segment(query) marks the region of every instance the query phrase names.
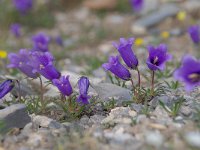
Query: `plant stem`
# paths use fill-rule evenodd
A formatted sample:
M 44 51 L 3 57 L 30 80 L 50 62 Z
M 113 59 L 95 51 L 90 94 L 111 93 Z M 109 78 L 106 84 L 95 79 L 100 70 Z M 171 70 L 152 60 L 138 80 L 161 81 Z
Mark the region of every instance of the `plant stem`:
M 138 86 L 140 89 L 141 83 L 141 81 L 140 72 L 137 66 L 137 70 L 136 68 L 138 75 Z
M 133 89 L 134 94 L 135 92 L 135 88 L 134 84 L 133 79 L 130 79 Z
M 133 88 L 133 92 L 135 97 L 136 97 L 137 100 L 138 96 L 136 89 L 134 85 L 133 79 L 131 78 L 130 80 Z
M 65 100 L 65 96 L 62 94 L 60 94 L 61 98 L 61 100 L 63 103 L 64 105 L 66 98 Z
M 20 102 L 22 102 L 21 99 L 21 89 L 20 82 L 21 81 L 17 80 L 16 81 L 18 85 L 19 90 L 18 93 L 18 97 Z
M 72 104 L 72 100 L 70 95 L 68 98 L 68 104 L 70 112 L 73 111 Z
M 44 100 L 43 96 L 44 92 L 43 89 L 43 85 L 41 77 L 39 75 L 40 85 L 40 91 L 41 89 L 40 94 L 40 100 L 42 107 L 42 111 L 44 108 Z
M 151 93 L 153 97 L 154 95 L 154 81 L 155 75 L 155 71 L 152 71 L 152 76 L 151 89 Z

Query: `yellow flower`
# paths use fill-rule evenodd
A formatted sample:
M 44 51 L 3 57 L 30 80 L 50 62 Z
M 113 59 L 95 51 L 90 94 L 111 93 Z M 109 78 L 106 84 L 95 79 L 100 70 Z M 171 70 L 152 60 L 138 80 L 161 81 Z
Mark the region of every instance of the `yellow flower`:
M 179 21 L 184 21 L 186 17 L 186 12 L 184 11 L 179 11 L 177 15 L 178 16 L 176 16 Z
M 0 58 L 4 58 L 3 59 L 7 57 L 7 52 L 4 50 L 0 50 Z
M 136 38 L 135 43 L 136 46 L 141 46 L 144 42 L 142 38 Z
M 165 39 L 169 38 L 170 34 L 168 33 L 170 32 L 164 31 L 161 33 L 161 37 L 164 39 Z

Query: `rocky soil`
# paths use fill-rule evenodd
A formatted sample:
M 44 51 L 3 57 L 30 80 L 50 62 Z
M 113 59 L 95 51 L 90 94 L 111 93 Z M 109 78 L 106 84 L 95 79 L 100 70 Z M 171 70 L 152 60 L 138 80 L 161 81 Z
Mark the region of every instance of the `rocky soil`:
M 4 41 L 5 47 L 13 50 L 23 47 L 30 47 L 30 35 L 40 31 L 44 31 L 52 37 L 62 35 L 64 42 L 64 48 L 51 43 L 50 49 L 57 59 L 57 64 L 63 75 L 70 75 L 71 82 L 75 87 L 78 80 L 81 75 L 88 75 L 92 85 L 90 89 L 90 95 L 95 95 L 100 102 L 92 107 L 92 112 L 88 114 L 84 114 L 78 118 L 74 119 L 62 118 L 62 114 L 55 103 L 48 104 L 49 111 L 41 114 L 27 113 L 25 104 L 12 104 L 10 107 L 1 101 L 0 119 L 6 123 L 0 136 L 1 140 L 0 146 L 0 150 L 64 150 L 69 149 L 84 150 L 96 150 L 101 149 L 108 150 L 112 149 L 121 150 L 149 150 L 153 149 L 164 150 L 196 150 L 200 149 L 200 107 L 199 88 L 191 93 L 185 93 L 183 86 L 176 89 L 168 87 L 168 91 L 161 95 L 157 96 L 146 104 L 138 104 L 134 103 L 128 104 L 132 99 L 129 89 L 120 87 L 111 83 L 107 75 L 103 70 L 100 65 L 105 62 L 110 54 L 116 53 L 116 51 L 112 46 L 112 41 L 117 41 L 119 37 L 134 37 L 143 39 L 142 45 L 135 45 L 134 49 L 140 61 L 140 67 L 141 73 L 150 76 L 145 65 L 145 61 L 147 54 L 146 45 L 150 43 L 152 44 L 165 43 L 169 46 L 169 50 L 173 55 L 175 62 L 173 65 L 169 64 L 169 68 L 173 71 L 181 59 L 186 52 L 197 56 L 199 48 L 194 46 L 187 33 L 187 27 L 194 21 L 199 24 L 200 10 L 200 2 L 197 0 L 181 0 L 173 2 L 166 0 L 152 2 L 146 0 L 144 9 L 141 13 L 136 14 L 131 11 L 126 12 L 117 10 L 112 0 L 113 8 L 102 4 L 106 11 L 104 12 L 89 1 L 67 10 L 54 12 L 55 19 L 55 25 L 52 29 L 42 28 L 35 29 L 27 34 L 25 27 L 23 30 L 23 35 L 22 39 L 15 39 L 11 36 L 6 36 L 0 41 Z M 35 95 L 39 86 L 37 81 L 30 81 L 24 80 L 22 87 L 23 95 Z M 47 100 L 52 99 L 57 99 L 59 95 L 58 91 L 54 87 L 50 86 L 46 89 L 45 97 Z M 163 104 L 172 110 L 175 105 L 180 103 L 180 109 L 175 113 L 166 110 L 161 106 Z M 181 20 L 177 19 L 177 15 L 181 10 L 187 14 L 185 20 Z M 146 80 L 142 80 L 143 85 L 148 86 L 149 84 Z M 10 34 L 6 31 L 0 31 L 1 35 Z M 4 101 L 10 101 L 10 95 L 7 95 Z M 172 81 L 174 77 L 170 76 L 166 81 Z M 163 32 L 167 32 L 169 36 L 163 36 Z M 31 84 L 35 86 L 35 89 L 30 89 Z M 164 78 L 158 79 L 160 82 L 164 81 Z M 99 59 L 98 61 L 93 61 L 92 58 Z M 107 107 L 101 104 L 107 102 Z M 6 70 L 1 70 L 2 75 Z M 114 96 L 114 104 L 111 103 Z M 17 78 L 20 76 L 15 76 L 12 78 Z M 126 87 L 130 87 L 129 82 Z

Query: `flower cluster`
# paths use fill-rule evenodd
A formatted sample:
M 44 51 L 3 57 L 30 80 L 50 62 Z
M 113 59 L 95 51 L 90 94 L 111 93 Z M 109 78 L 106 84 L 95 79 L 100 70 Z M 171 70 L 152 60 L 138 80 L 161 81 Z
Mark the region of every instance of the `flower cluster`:
M 188 30 L 189 35 L 192 40 L 195 44 L 199 44 L 200 42 L 200 26 L 196 25 L 193 25 L 189 27 Z
M 61 76 L 61 74 L 56 68 L 54 64 L 55 59 L 54 58 L 52 54 L 48 51 L 48 47 L 49 37 L 44 34 L 40 33 L 35 36 L 33 36 L 33 38 L 34 44 L 33 49 L 29 50 L 25 49 L 20 49 L 18 53 L 12 53 L 8 54 L 8 57 L 10 61 L 10 63 L 7 68 L 15 68 L 19 70 L 27 76 L 31 78 L 35 79 L 41 75 L 52 82 L 53 85 L 56 86 L 63 96 L 67 96 L 70 97 L 73 92 L 73 90 L 69 80 L 69 76 Z M 79 91 L 79 95 L 76 102 L 80 102 L 84 104 L 88 104 L 89 102 L 88 90 L 89 86 L 89 80 L 85 77 L 81 77 L 79 81 L 78 82 Z M 41 88 L 41 92 L 43 91 Z M 43 99 L 43 97 L 40 98 Z
M 114 47 L 117 49 L 121 56 L 127 67 L 124 66 L 120 63 L 119 58 L 118 56 L 110 56 L 108 63 L 105 63 L 101 66 L 106 70 L 108 70 L 118 77 L 124 80 L 129 80 L 131 79 L 131 75 L 128 69 L 126 68 L 133 69 L 137 69 L 138 65 L 138 60 L 132 49 L 132 47 L 134 43 L 134 38 L 130 38 L 127 40 L 123 38 L 120 38 L 120 42 L 118 45 L 117 43 L 113 43 Z M 167 46 L 164 44 L 160 44 L 159 46 L 155 47 L 151 45 L 150 44 L 147 48 L 149 53 L 149 56 L 146 61 L 148 68 L 153 71 L 158 70 L 164 70 L 165 66 L 165 63 L 170 60 L 171 60 L 172 56 L 171 55 L 167 53 Z
M 13 4 L 18 11 L 22 14 L 26 14 L 29 10 L 30 12 L 30 8 L 31 9 L 33 5 L 33 1 L 31 0 L 13 0 L 13 2 L 12 0 Z
M 134 53 L 133 54 L 132 46 L 134 42 L 134 38 L 130 38 L 127 40 L 124 38 L 120 38 L 120 42 L 119 44 L 114 42 L 113 45 L 118 51 L 120 54 L 122 58 L 126 64 L 130 69 L 132 69 L 136 68 L 138 64 L 138 60 Z M 116 76 L 124 80 L 129 80 L 131 79 L 131 75 L 128 69 L 121 64 L 118 56 L 110 56 L 108 63 L 105 63 L 101 66 L 106 70 L 111 72 Z
M 137 87 L 138 86 L 140 90 L 140 72 L 138 68 L 138 64 L 139 64 L 138 60 L 134 52 L 133 51 L 132 47 L 134 43 L 134 38 L 124 39 L 126 38 L 120 38 L 120 42 L 118 43 L 114 42 L 113 45 L 118 51 L 126 66 L 122 65 L 120 61 L 119 56 L 110 56 L 108 62 L 103 64 L 102 67 L 107 71 L 109 71 L 119 78 L 126 81 L 131 81 L 132 83 L 133 84 L 133 80 L 131 75 L 130 70 L 136 70 L 138 74 L 138 82 Z M 149 55 L 146 61 L 146 63 L 148 67 L 152 72 L 152 83 L 151 81 L 152 87 L 152 94 L 153 96 L 154 86 L 154 73 L 157 69 L 161 71 L 165 69 L 165 64 L 166 62 L 171 60 L 172 56 L 167 52 L 168 48 L 165 44 L 161 44 L 156 47 L 149 45 L 147 48 Z M 136 87 L 134 84 L 133 89 L 135 94 L 137 95 Z

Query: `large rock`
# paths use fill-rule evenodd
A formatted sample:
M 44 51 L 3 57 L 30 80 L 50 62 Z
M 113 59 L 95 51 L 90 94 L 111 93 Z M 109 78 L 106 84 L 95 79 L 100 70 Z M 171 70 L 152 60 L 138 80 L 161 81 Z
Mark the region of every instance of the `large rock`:
M 145 15 L 152 11 L 156 10 L 159 6 L 160 4 L 159 5 L 159 0 L 154 0 L 152 1 L 148 0 L 144 0 L 144 6 L 140 13 L 144 15 Z
M 118 97 L 118 99 L 122 101 L 127 100 L 131 100 L 132 97 L 131 92 L 131 91 L 125 88 L 123 88 L 119 86 L 113 84 L 107 83 L 98 83 L 100 84 L 92 85 L 92 89 L 93 87 L 94 89 L 102 100 L 107 100 L 111 98 L 112 97 Z
M 127 107 L 117 107 L 113 109 L 112 109 L 108 116 L 104 119 L 101 121 L 101 125 L 102 124 L 106 127 L 115 126 L 117 124 L 131 124 L 132 122 L 132 120 L 135 116 L 136 118 L 137 113 L 129 108 Z
M 170 5 L 165 5 L 161 7 L 160 8 L 158 11 L 154 11 L 154 12 L 146 16 L 145 16 L 137 21 L 135 22 L 134 23 L 131 28 L 132 32 L 136 34 L 144 34 L 146 33 L 148 28 L 155 25 L 159 23 L 168 17 L 170 17 L 176 15 L 179 10 L 179 9 L 176 5 L 172 5 L 168 4 Z
M 27 112 L 26 107 L 24 104 L 16 104 L 5 108 L 5 109 L 0 110 L 0 120 L 2 120 L 5 124 L 5 125 L 4 129 L 7 130 L 5 129 L 16 128 L 22 128 L 31 121 L 31 119 Z

